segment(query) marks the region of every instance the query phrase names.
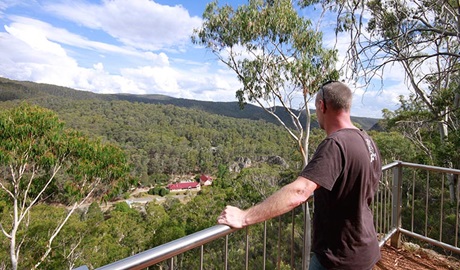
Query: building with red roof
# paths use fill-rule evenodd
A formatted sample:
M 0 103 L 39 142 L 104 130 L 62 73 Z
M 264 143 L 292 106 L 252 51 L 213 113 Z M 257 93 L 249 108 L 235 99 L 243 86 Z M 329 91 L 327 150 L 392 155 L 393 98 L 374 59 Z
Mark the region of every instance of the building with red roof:
M 194 182 L 194 181 L 192 182 L 183 182 L 171 184 L 168 184 L 167 188 L 171 191 L 192 190 L 190 189 L 200 190 L 201 188 L 201 186 L 199 182 Z
M 200 177 L 200 181 L 201 185 L 206 186 L 212 185 L 213 179 L 212 177 L 208 175 L 202 174 Z

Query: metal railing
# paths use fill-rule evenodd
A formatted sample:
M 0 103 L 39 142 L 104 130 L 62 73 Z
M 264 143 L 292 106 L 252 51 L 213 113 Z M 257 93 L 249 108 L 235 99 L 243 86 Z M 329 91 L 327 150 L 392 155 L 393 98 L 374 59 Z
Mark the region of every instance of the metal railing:
M 460 170 L 456 169 L 431 166 L 397 161 L 388 165 L 383 168 L 383 175 L 379 192 L 383 192 L 387 188 L 386 184 L 391 184 L 392 188 L 391 197 L 391 233 L 386 233 L 385 238 L 390 239 L 393 246 L 400 247 L 401 243 L 401 237 L 405 236 L 425 244 L 429 248 L 437 247 L 460 255 L 459 238 L 460 212 L 460 181 L 459 183 Z M 392 177 L 387 176 L 392 168 Z M 385 177 L 389 178 L 385 183 Z M 384 229 L 389 228 L 384 226 Z
M 308 202 L 289 213 L 277 218 L 239 230 L 223 225 L 217 225 L 96 269 L 100 270 L 113 269 L 144 269 L 158 264 L 158 269 L 208 269 L 206 260 L 223 265 L 218 268 L 228 269 L 231 256 L 237 256 L 230 261 L 233 269 L 307 269 L 309 261 L 310 239 L 310 211 Z M 383 167 L 380 184 L 371 206 L 374 213 L 374 221 L 381 248 L 388 240 L 393 246 L 400 247 L 403 235 L 425 244 L 443 249 L 460 255 L 459 240 L 459 220 L 460 185 L 459 180 L 460 170 L 397 161 Z M 195 253 L 185 258 L 180 258 L 191 252 Z M 85 265 L 77 270 L 88 269 Z M 267 247 L 267 240 L 270 240 L 270 247 Z M 185 261 L 187 266 L 182 265 Z

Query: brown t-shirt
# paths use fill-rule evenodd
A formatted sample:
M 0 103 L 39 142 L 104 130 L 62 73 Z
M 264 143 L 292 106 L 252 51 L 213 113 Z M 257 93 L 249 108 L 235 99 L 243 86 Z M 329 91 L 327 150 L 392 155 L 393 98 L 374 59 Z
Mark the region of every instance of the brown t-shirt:
M 376 191 L 381 174 L 381 162 L 378 150 L 371 138 L 364 131 L 357 129 L 342 129 L 328 136 L 318 147 L 312 159 L 300 175 L 316 183 L 320 186 L 314 193 L 313 241 L 312 248 L 322 265 L 330 269 L 370 269 L 380 258 L 380 252 L 373 222 L 373 216 L 369 206 Z

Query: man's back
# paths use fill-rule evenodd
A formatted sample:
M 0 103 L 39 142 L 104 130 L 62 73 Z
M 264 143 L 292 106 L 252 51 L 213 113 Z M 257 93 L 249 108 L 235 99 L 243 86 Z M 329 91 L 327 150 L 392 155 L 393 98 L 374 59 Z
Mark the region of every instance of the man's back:
M 313 242 L 313 250 L 324 267 L 342 269 L 365 269 L 370 268 L 379 260 L 380 256 L 377 238 L 373 224 L 373 218 L 369 206 L 377 187 L 381 172 L 381 163 L 377 148 L 365 132 L 357 129 L 342 129 L 329 135 L 320 145 L 311 161 L 301 175 L 315 182 L 322 187 L 315 191 L 315 204 Z

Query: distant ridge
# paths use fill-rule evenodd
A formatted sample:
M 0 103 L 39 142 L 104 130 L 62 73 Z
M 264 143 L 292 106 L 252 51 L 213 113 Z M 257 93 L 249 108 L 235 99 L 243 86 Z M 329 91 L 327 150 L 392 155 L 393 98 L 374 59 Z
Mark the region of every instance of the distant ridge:
M 186 108 L 190 108 L 203 111 L 214 114 L 235 118 L 241 118 L 253 120 L 262 120 L 276 124 L 278 124 L 277 120 L 262 109 L 251 104 L 246 104 L 243 110 L 240 109 L 238 102 L 223 102 L 203 101 L 179 98 L 156 94 L 137 95 L 135 94 L 97 94 L 92 92 L 80 90 L 48 84 L 12 80 L 0 77 L 0 101 L 17 100 L 32 101 L 47 98 L 63 98 L 73 100 L 80 100 L 93 99 L 110 101 L 113 100 L 121 100 L 133 102 L 156 104 L 166 104 Z M 366 130 L 372 129 L 378 126 L 377 123 L 379 119 L 353 116 L 352 120 Z M 279 117 L 288 124 L 292 122 L 283 107 L 277 107 L 276 111 Z M 317 123 L 313 123 L 312 126 L 317 128 Z

